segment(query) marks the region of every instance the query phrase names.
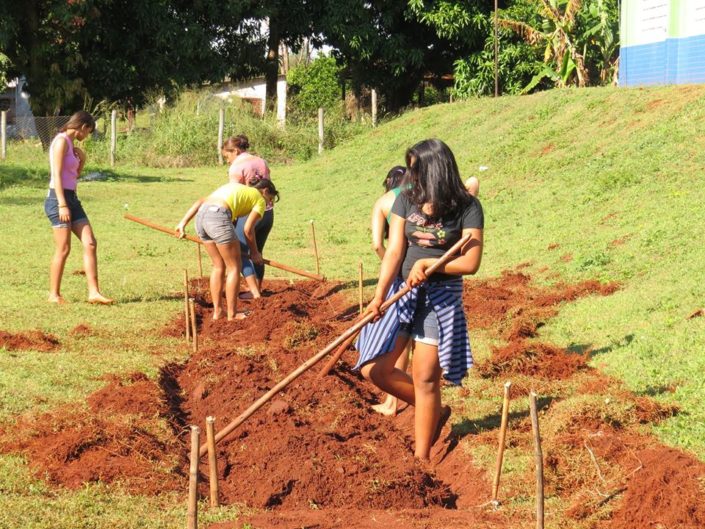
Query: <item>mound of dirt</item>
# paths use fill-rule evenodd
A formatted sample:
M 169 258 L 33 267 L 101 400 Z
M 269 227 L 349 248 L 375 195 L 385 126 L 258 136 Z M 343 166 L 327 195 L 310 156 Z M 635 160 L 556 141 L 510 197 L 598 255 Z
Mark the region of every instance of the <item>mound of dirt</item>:
M 547 320 L 555 316 L 560 305 L 589 295 L 608 296 L 620 288 L 618 283 L 603 284 L 595 280 L 586 281 L 573 285 L 561 283 L 541 288 L 533 284 L 529 275 L 518 271 L 504 271 L 501 276 L 480 281 L 472 280 L 465 282 L 463 299 L 470 329 L 495 329 L 499 337 L 507 341 L 534 337 L 538 328 Z
M 587 356 L 583 354 L 570 353 L 569 351 L 547 344 L 522 340 L 510 342 L 507 346 L 492 348 L 493 353 L 490 359 L 478 365 L 478 372 L 485 377 L 496 377 L 517 374 L 552 380 L 558 380 L 567 378 L 573 375 L 576 371 L 587 368 Z
M 89 407 L 94 413 L 132 415 L 147 417 L 167 417 L 169 410 L 163 399 L 162 392 L 159 386 L 142 373 L 132 373 L 123 378 L 111 376 L 109 384 L 89 396 L 87 400 Z
M 635 454 L 640 463 L 638 474 L 628 481 L 621 506 L 613 515 L 611 529 L 631 529 L 635 527 L 662 527 L 686 529 L 697 529 L 705 527 L 705 501 L 703 501 L 703 476 L 705 476 L 705 464 L 695 461 L 692 457 L 677 450 L 665 447 L 649 447 Z
M 4 331 L 0 331 L 0 348 L 4 348 L 11 351 L 16 350 L 30 350 L 42 352 L 50 352 L 55 350 L 59 347 L 60 343 L 57 337 L 53 335 L 44 333 L 40 329 L 16 333 L 12 333 Z
M 70 336 L 75 337 L 79 337 L 90 336 L 94 333 L 92 328 L 88 324 L 82 323 L 75 326 L 69 333 Z
M 394 421 L 368 413 L 369 404 L 377 400 L 373 389 L 359 380 L 357 375 L 343 368 L 336 375 L 318 379 L 314 368 L 297 380 L 261 413 L 256 415 L 218 445 L 220 488 L 224 502 L 243 502 L 257 507 L 294 509 L 350 507 L 388 509 L 455 505 L 456 496 L 449 485 L 415 462 L 411 448 L 412 432 L 395 426 Z M 206 415 L 216 416 L 219 428 L 228 423 L 278 381 L 339 335 L 350 323 L 345 317 L 356 308 L 344 296 L 310 281 L 294 284 L 267 282 L 273 295 L 247 304 L 252 313 L 246 320 L 231 322 L 211 321 L 204 301 L 199 303 L 204 347 L 184 366 L 171 366 L 167 372 L 185 396 L 181 408 L 192 424 L 204 424 Z
M 131 385 L 112 382 L 105 388 L 89 397 L 90 412 L 74 406 L 66 406 L 49 413 L 20 420 L 15 432 L 21 432 L 16 436 L 4 434 L 0 447 L 3 451 L 25 453 L 31 468 L 40 476 L 46 476 L 50 482 L 70 488 L 79 488 L 88 482 L 121 482 L 130 492 L 154 494 L 165 491 L 182 489 L 183 447 L 170 426 L 156 417 L 149 417 L 157 404 L 151 400 L 158 394 L 154 383 L 138 377 L 138 381 Z

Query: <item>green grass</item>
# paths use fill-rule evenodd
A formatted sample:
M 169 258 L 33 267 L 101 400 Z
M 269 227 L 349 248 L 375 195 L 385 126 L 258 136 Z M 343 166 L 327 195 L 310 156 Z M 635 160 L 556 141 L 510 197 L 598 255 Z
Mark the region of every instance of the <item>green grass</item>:
M 476 173 L 481 179 L 481 197 L 486 215 L 486 243 L 480 277 L 492 276 L 521 263 L 532 263 L 528 271 L 547 281 L 543 268 L 569 282 L 593 278 L 623 283 L 613 296 L 585 298 L 568 305 L 540 331 L 542 338 L 563 346 L 594 350 L 594 366 L 625 381 L 630 390 L 680 404 L 684 412 L 654 428 L 664 442 L 690 450 L 705 461 L 705 384 L 701 381 L 705 366 L 705 318 L 685 319 L 693 310 L 705 306 L 705 247 L 701 233 L 705 222 L 705 188 L 701 169 L 705 166 L 705 87 L 688 86 L 633 90 L 599 89 L 553 91 L 520 98 L 480 99 L 411 111 L 309 162 L 273 168 L 273 179 L 281 190 L 275 225 L 264 255 L 301 268 L 314 269 L 309 220 L 314 219 L 323 273 L 332 278 L 355 279 L 359 260 L 370 280 L 378 271 L 378 261 L 369 248 L 369 213 L 388 168 L 401 162 L 406 148 L 427 136 L 443 138 L 454 150 L 464 178 Z M 82 183 L 79 191 L 99 239 L 100 279 L 106 293 L 118 299 L 116 307 L 96 307 L 85 305 L 85 279 L 70 273 L 81 267 L 78 247 L 70 256 L 62 292 L 73 303 L 65 307 L 48 307 L 45 302 L 52 245 L 50 229 L 41 209 L 46 185 L 46 156 L 33 145 L 9 144 L 7 161 L 0 164 L 0 216 L 5 230 L 0 243 L 0 321 L 2 330 L 40 329 L 57 334 L 63 345 L 58 353 L 0 351 L 0 425 L 20 413 L 79 400 L 102 384 L 96 377 L 107 372 L 142 370 L 153 374 L 165 361 L 186 356 L 184 346 L 155 332 L 181 308 L 173 295 L 180 289 L 183 268 L 196 273 L 195 247 L 121 219 L 124 210 L 172 227 L 194 199 L 225 181 L 225 167 L 165 170 L 117 167 L 106 182 Z M 183 498 L 148 499 L 109 494 L 110 487 L 91 487 L 77 493 L 26 490 L 23 462 L 0 455 L 0 464 L 9 476 L 0 481 L 1 517 L 13 514 L 27 527 L 108 527 L 108 521 L 62 522 L 58 513 L 108 504 L 123 520 L 110 519 L 113 526 L 161 527 L 170 520 L 181 520 Z M 68 335 L 77 323 L 88 323 L 96 335 L 79 340 Z M 475 421 L 497 407 L 497 399 L 486 398 L 477 403 Z M 489 337 L 472 336 L 479 357 L 488 354 Z M 151 509 L 158 513 L 152 521 L 139 513 Z M 678 387 L 674 393 L 664 392 L 669 384 Z M 485 384 L 471 377 L 468 386 Z M 272 269 L 271 276 L 290 277 Z M 88 171 L 106 168 L 89 165 Z M 479 174 L 480 164 L 490 168 Z

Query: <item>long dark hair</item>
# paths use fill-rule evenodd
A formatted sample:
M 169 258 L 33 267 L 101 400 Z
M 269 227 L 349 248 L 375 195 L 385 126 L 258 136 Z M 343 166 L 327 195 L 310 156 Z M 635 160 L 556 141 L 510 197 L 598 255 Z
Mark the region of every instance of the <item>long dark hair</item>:
M 59 132 L 65 132 L 70 129 L 78 130 L 84 125 L 90 126 L 91 132 L 95 130 L 96 125 L 95 120 L 91 114 L 85 111 L 81 110 L 73 114 L 65 125 L 59 129 Z
M 254 181 L 249 185 L 259 190 L 266 189 L 270 192 L 269 193 L 273 198 L 273 202 L 278 202 L 280 198 L 279 193 L 275 186 L 271 180 L 262 178 L 258 180 Z
M 473 199 L 463 184 L 454 155 L 445 143 L 437 139 L 429 139 L 420 142 L 407 150 L 406 160 L 409 189 L 404 192 L 412 204 L 416 205 L 420 209 L 425 204 L 430 204 L 431 212 L 429 218 L 436 220 L 443 218 L 455 218 Z
M 390 190 L 401 186 L 403 182 L 406 171 L 405 167 L 397 165 L 392 168 L 388 173 L 383 182 L 383 186 L 386 192 L 390 191 Z

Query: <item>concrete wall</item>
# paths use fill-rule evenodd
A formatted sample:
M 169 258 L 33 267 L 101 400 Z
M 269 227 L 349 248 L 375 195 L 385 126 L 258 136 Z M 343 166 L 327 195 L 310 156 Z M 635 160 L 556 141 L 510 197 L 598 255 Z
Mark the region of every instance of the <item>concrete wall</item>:
M 619 82 L 621 86 L 698 83 L 705 83 L 705 0 L 623 0 L 621 8 L 621 41 L 619 75 Z

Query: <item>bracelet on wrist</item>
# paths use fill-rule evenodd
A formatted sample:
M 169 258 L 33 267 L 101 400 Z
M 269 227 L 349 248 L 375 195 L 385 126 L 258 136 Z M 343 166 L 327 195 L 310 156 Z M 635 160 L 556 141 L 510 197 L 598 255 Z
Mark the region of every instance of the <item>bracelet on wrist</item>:
M 65 204 L 61 204 L 60 203 L 59 208 L 67 208 L 69 207 Z

